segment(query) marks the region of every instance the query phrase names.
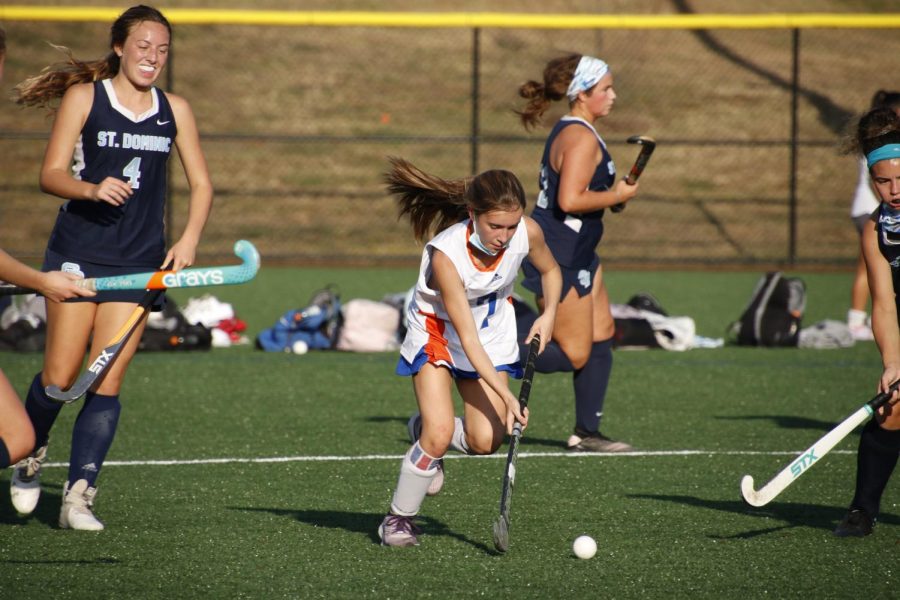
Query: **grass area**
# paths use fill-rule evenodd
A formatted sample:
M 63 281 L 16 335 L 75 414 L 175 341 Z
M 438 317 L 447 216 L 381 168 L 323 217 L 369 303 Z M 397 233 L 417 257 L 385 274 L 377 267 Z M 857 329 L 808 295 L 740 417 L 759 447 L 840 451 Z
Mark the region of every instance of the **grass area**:
M 187 598 L 508 597 L 541 598 L 603 595 L 619 598 L 697 598 L 746 597 L 893 598 L 898 578 L 891 568 L 871 568 L 900 542 L 900 510 L 894 484 L 888 487 L 876 534 L 863 540 L 835 539 L 830 533 L 853 493 L 856 433 L 765 509 L 750 509 L 740 502 L 739 477 L 750 472 L 760 484 L 871 396 L 880 366 L 874 343 L 842 350 L 760 349 L 731 347 L 683 352 L 617 351 L 603 429 L 608 435 L 633 443 L 640 452 L 630 456 L 568 456 L 562 448 L 572 421 L 570 378 L 564 374 L 536 376 L 532 397 L 532 420 L 521 447 L 509 553 L 500 556 L 492 548 L 491 528 L 498 506 L 504 451 L 491 458 L 452 457 L 447 463 L 447 484 L 442 494 L 425 502 L 421 515 L 423 545 L 406 551 L 378 546 L 374 531 L 389 502 L 406 442 L 405 423 L 415 406 L 409 382 L 392 374 L 396 355 L 313 352 L 306 355 L 268 354 L 245 347 L 186 354 L 147 353 L 136 357 L 125 385 L 119 433 L 99 482 L 97 512 L 108 528 L 99 534 L 58 530 L 56 524 L 70 429 L 78 406 L 65 408 L 54 431 L 42 502 L 31 519 L 18 518 L 6 499 L 0 499 L 0 588 L 9 598 Z M 415 273 L 412 269 L 263 269 L 253 284 L 213 290 L 248 322 L 252 336 L 287 309 L 301 306 L 315 288 L 336 282 L 345 298 L 375 298 L 407 288 Z M 607 277 L 613 301 L 623 302 L 636 291 L 651 291 L 671 314 L 694 316 L 701 335 L 719 336 L 744 307 L 758 273 L 615 272 Z M 806 323 L 844 315 L 850 276 L 801 272 L 810 292 Z M 3 354 L 3 369 L 21 393 L 42 362 L 39 354 Z M 569 545 L 584 532 L 599 541 L 598 555 L 588 562 L 573 558 Z

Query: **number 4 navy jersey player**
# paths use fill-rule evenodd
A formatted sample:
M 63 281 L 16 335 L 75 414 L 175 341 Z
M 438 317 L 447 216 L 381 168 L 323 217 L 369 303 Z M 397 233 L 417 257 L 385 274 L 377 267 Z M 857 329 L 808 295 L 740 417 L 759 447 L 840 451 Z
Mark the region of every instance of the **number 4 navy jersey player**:
M 572 451 L 614 452 L 632 449 L 628 444 L 608 439 L 599 430 L 612 363 L 612 342 L 614 327 L 596 248 L 602 238 L 604 209 L 629 200 L 637 193 L 637 187 L 622 180 L 615 184 L 615 166 L 604 142 L 594 127 L 594 122 L 610 113 L 616 98 L 611 71 L 605 62 L 589 56 L 571 55 L 550 61 L 544 71 L 543 83 L 530 81 L 520 87 L 519 94 L 530 102 L 519 114 L 526 128 L 536 125 L 552 101 L 568 98 L 570 111 L 554 127 L 547 139 L 541 163 L 540 192 L 532 216 L 542 228 L 548 245 L 562 270 L 563 286 L 554 332 L 554 341 L 536 361 L 536 369 L 541 372 L 574 371 L 575 407 L 575 428 L 566 445 Z M 527 260 L 523 265 L 524 287 L 535 293 L 539 307 L 546 301 L 546 294 Z
M 170 265 L 175 271 L 191 265 L 212 203 L 212 187 L 193 114 L 186 100 L 153 87 L 168 59 L 172 29 L 165 17 L 156 9 L 141 5 L 126 10 L 111 26 L 111 51 L 105 58 L 92 62 L 68 61 L 18 85 L 20 104 L 43 106 L 62 96 L 41 170 L 40 189 L 66 201 L 61 208 L 45 254 L 44 271 L 60 270 L 89 278 L 131 273 Z M 40 467 L 47 455 L 49 432 L 62 406 L 48 399 L 43 389 L 51 384 L 66 390 L 77 377 L 88 343 L 91 363 L 131 314 L 144 292 L 116 291 L 62 302 L 47 300 L 47 340 L 43 370 L 33 380 L 26 399 L 26 410 L 35 430 L 35 451 L 18 463 L 10 482 L 13 505 L 20 514 L 31 514 L 40 498 Z M 95 391 L 88 392 L 73 428 L 69 469 L 59 519 L 61 528 L 100 530 L 105 526 L 93 513 L 97 477 L 114 437 L 121 408 L 119 393 L 125 372 L 144 330 L 141 322 Z M 163 225 L 165 189 L 165 163 L 175 144 L 190 187 L 190 209 L 184 233 L 166 252 Z

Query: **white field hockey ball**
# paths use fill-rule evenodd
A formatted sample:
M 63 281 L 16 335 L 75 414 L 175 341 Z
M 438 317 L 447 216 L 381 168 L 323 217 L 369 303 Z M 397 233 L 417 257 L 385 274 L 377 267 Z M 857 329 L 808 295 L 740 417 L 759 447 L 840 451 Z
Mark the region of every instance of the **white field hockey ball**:
M 595 556 L 597 549 L 597 545 L 595 541 L 591 536 L 583 535 L 576 538 L 573 543 L 573 551 L 576 556 L 581 559 L 589 559 Z
M 295 354 L 304 354 L 308 352 L 308 344 L 302 340 L 298 340 L 292 344 L 292 352 Z

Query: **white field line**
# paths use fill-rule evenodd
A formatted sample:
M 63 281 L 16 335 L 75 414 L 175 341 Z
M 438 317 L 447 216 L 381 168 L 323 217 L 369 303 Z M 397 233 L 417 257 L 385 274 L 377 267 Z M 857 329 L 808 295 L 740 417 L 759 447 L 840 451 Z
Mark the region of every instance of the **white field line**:
M 294 456 L 243 458 L 239 457 L 196 459 L 148 460 L 110 460 L 104 462 L 104 466 L 164 466 L 232 464 L 236 463 L 249 464 L 308 462 L 374 461 L 385 460 L 398 461 L 404 458 L 402 454 L 394 455 L 375 454 L 354 456 L 327 455 L 321 456 Z M 637 451 L 614 453 L 533 452 L 519 452 L 518 459 L 560 458 L 579 459 L 610 459 L 634 457 L 707 456 L 751 456 L 755 455 L 776 456 L 788 455 L 795 456 L 800 455 L 801 451 L 735 451 L 724 450 L 720 451 L 708 450 L 660 450 L 658 451 Z M 446 455 L 445 459 L 506 459 L 507 452 L 503 451 L 488 456 L 469 456 L 453 454 Z M 57 462 L 43 464 L 43 468 L 68 467 L 68 463 Z M 829 454 L 856 454 L 856 450 L 834 450 Z

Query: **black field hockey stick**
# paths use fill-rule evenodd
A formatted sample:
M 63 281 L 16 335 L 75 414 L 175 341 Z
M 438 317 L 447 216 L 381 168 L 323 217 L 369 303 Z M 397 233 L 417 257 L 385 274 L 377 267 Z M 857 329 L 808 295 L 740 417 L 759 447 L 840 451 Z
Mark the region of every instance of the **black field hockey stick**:
M 741 491 L 744 501 L 751 506 L 760 507 L 769 503 L 803 474 L 817 461 L 823 457 L 859 425 L 868 419 L 877 409 L 886 404 L 900 385 L 900 379 L 891 385 L 888 390 L 877 395 L 848 417 L 806 450 L 758 491 L 754 489 L 754 478 L 746 474 L 741 481 Z
M 632 185 L 637 181 L 647 164 L 652 154 L 655 149 L 656 143 L 653 138 L 646 136 L 632 136 L 627 139 L 628 144 L 638 144 L 642 146 L 639 154 L 634 164 L 625 179 L 628 184 Z M 626 207 L 625 203 L 619 203 L 611 207 L 612 212 L 621 212 Z
M 516 473 L 516 464 L 519 443 L 523 429 L 521 423 L 515 422 L 512 431 L 502 484 L 500 503 L 500 515 L 493 525 L 493 538 L 496 549 L 501 552 L 506 552 L 509 546 L 510 504 Z M 535 334 L 531 341 L 519 394 L 520 410 L 524 411 L 527 406 L 531 389 L 535 366 L 535 362 L 540 346 L 540 334 Z
M 100 382 L 144 316 L 163 293 L 165 289 L 147 290 L 141 301 L 123 325 L 71 387 L 65 390 L 55 385 L 50 385 L 45 388 L 45 393 L 50 399 L 63 404 L 71 403 L 82 397 L 87 391 Z
M 166 270 L 77 280 L 76 284 L 81 288 L 94 291 L 129 290 L 145 290 L 232 285 L 245 283 L 253 279 L 259 270 L 260 262 L 259 253 L 252 243 L 246 240 L 238 240 L 234 246 L 235 255 L 242 260 L 242 264 L 216 267 L 187 268 L 179 271 Z M 12 285 L 0 285 L 0 296 L 35 293 L 35 290 Z

